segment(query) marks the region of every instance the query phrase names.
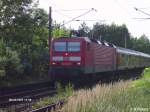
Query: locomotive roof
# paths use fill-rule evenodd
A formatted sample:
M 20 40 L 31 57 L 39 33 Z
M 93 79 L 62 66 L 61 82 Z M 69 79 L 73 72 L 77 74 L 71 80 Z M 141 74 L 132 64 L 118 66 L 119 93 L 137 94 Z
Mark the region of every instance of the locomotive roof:
M 89 42 L 93 42 L 98 44 L 112 47 L 116 48 L 116 46 L 114 44 L 106 42 L 107 41 L 104 41 L 93 39 L 86 37 L 78 37 L 80 38 L 84 38 L 85 41 Z
M 107 41 L 102 41 L 94 39 L 90 39 L 87 37 L 84 37 L 85 40 L 89 39 L 88 41 L 90 40 L 90 42 L 95 42 L 95 43 L 103 45 L 112 47 L 116 48 L 117 52 L 118 52 L 126 54 L 133 55 L 141 56 L 150 58 L 150 55 L 148 54 L 137 51 L 133 50 L 120 47 L 116 47 L 114 44 L 106 42 Z M 82 36 L 81 38 L 83 38 Z

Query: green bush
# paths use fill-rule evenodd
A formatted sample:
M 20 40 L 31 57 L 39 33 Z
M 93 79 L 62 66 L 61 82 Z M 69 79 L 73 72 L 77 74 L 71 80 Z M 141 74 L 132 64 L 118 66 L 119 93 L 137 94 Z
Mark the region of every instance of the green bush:
M 22 65 L 21 65 L 18 53 L 16 51 L 12 51 L 9 47 L 6 47 L 6 45 L 1 39 L 0 42 L 0 76 L 3 76 L 8 75 L 8 76 L 12 74 L 17 74 L 22 73 L 23 69 L 22 70 Z
M 71 96 L 73 93 L 73 86 L 70 82 L 66 87 L 65 85 L 65 92 L 66 96 Z
M 145 70 L 143 72 L 143 78 L 150 78 L 150 68 L 145 68 Z
M 150 68 L 146 68 L 143 72 L 142 78 L 134 81 L 133 83 L 133 87 L 137 89 L 141 89 L 146 93 L 150 93 Z

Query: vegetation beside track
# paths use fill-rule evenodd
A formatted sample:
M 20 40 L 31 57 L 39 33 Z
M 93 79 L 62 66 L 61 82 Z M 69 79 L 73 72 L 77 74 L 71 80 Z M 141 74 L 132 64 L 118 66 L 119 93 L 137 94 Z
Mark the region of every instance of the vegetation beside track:
M 40 100 L 32 105 L 32 109 L 34 109 L 42 107 L 49 104 L 54 103 L 58 101 L 63 99 L 67 99 L 69 96 L 73 95 L 73 85 L 70 84 L 70 82 L 67 86 L 63 87 L 62 87 L 60 83 L 58 83 L 57 82 L 56 87 L 57 94 L 52 97 L 53 96 L 49 97 L 41 98 Z
M 62 111 L 63 112 L 135 112 L 139 111 L 149 112 L 150 110 L 150 90 L 150 82 L 149 77 L 150 79 L 150 68 L 146 68 L 143 73 L 143 74 L 142 78 L 135 81 L 130 81 L 132 80 L 126 81 L 121 81 L 117 83 L 113 84 L 105 85 L 107 84 L 102 85 L 98 85 L 93 88 L 94 89 L 85 90 L 81 90 L 77 92 L 75 92 L 73 96 L 68 98 L 68 102 L 63 106 Z
M 133 82 L 133 87 L 141 89 L 146 93 L 150 93 L 150 66 L 149 68 L 145 68 L 145 69 L 142 74 L 142 77 L 140 79 Z

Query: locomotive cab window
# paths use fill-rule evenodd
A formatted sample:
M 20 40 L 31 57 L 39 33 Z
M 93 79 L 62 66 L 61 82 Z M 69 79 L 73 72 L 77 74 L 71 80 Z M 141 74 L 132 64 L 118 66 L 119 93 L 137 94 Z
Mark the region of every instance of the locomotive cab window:
M 71 52 L 79 52 L 80 50 L 80 42 L 68 42 L 68 51 Z
M 54 50 L 59 52 L 60 51 L 66 51 L 66 42 L 54 42 Z

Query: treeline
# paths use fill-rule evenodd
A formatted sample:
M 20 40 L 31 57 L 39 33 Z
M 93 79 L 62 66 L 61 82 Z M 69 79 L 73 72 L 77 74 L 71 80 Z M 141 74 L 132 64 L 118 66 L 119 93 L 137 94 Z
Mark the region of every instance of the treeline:
M 47 78 L 48 76 L 49 53 L 48 48 L 48 14 L 43 9 L 37 8 L 37 1 L 33 0 L 1 0 L 0 3 L 0 83 L 7 83 L 7 84 L 13 80 L 15 80 L 14 82 L 22 81 L 32 79 L 36 80 L 37 79 Z M 115 45 L 124 47 L 125 38 L 126 38 L 127 48 L 129 48 L 147 53 L 150 53 L 150 42 L 146 36 L 144 35 L 138 38 L 132 37 L 128 30 L 126 26 L 124 25 L 119 26 L 115 24 L 109 25 L 97 23 L 93 25 L 93 29 L 89 28 L 85 23 L 82 23 L 78 30 L 80 36 L 88 36 L 91 38 L 96 38 L 110 42 L 115 44 Z M 68 29 L 53 21 L 53 32 L 52 30 L 53 37 L 65 36 L 69 36 L 70 32 L 73 29 Z
M 91 38 L 99 39 L 100 40 L 109 42 L 115 44 L 116 46 L 125 47 L 129 49 L 131 49 L 139 51 L 150 54 L 150 41 L 146 35 L 144 35 L 144 34 L 139 37 L 133 37 L 130 33 L 128 29 L 125 24 L 119 26 L 113 23 L 110 25 L 97 23 L 93 25 L 93 28 L 91 29 L 84 23 L 79 27 L 78 32 L 80 36 L 87 36 Z

